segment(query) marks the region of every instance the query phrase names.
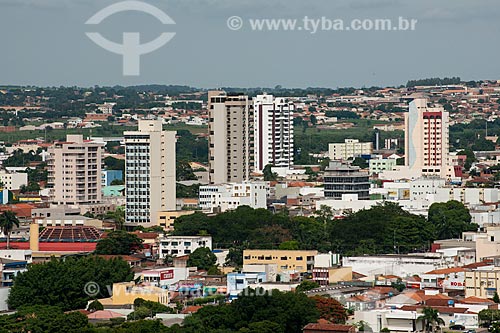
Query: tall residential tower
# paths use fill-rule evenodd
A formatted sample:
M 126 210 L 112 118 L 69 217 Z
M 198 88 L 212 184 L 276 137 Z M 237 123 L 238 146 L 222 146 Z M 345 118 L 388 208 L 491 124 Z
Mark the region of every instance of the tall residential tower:
M 253 166 L 253 109 L 249 101 L 247 96 L 240 94 L 227 94 L 222 91 L 209 91 L 208 96 L 209 118 L 209 149 L 210 183 L 217 184 L 232 182 L 242 182 L 248 180 Z
M 426 176 L 433 175 L 448 179 L 452 174 L 452 169 L 449 165 L 449 113 L 440 106 L 431 106 L 426 98 L 416 98 L 409 104 L 409 111 L 405 116 L 405 165 L 411 170 L 420 170 L 422 175 Z
M 95 204 L 100 203 L 102 197 L 101 190 L 101 176 L 102 154 L 104 144 L 93 142 L 89 140 L 84 140 L 82 135 L 67 135 L 66 142 L 57 142 L 48 149 L 48 156 L 47 160 L 48 168 L 48 188 L 50 188 L 50 201 L 56 204 L 63 205 L 74 205 Z
M 147 225 L 156 222 L 157 211 L 175 210 L 176 206 L 176 131 L 162 131 L 162 120 L 139 120 L 138 131 L 130 131 L 124 132 L 126 155 L 125 177 L 126 181 L 126 214 L 125 226 Z
M 254 116 L 254 134 L 255 150 L 254 170 L 261 173 L 265 166 L 269 164 L 281 168 L 290 168 L 293 164 L 293 116 L 294 104 L 288 101 L 284 98 L 275 98 L 271 95 L 264 94 L 256 96 L 253 100 Z

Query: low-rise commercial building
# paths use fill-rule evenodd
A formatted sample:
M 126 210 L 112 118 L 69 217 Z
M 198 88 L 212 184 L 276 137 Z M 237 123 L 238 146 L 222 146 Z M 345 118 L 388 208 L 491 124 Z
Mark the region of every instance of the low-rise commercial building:
M 293 272 L 297 273 L 312 272 L 314 264 L 314 257 L 318 252 L 315 250 L 244 250 L 243 255 L 243 265 L 258 264 L 277 264 L 279 274 Z
M 212 236 L 167 236 L 159 239 L 159 257 L 162 259 L 169 255 L 176 257 L 176 256 L 189 255 L 197 249 L 202 247 L 206 247 L 212 249 Z

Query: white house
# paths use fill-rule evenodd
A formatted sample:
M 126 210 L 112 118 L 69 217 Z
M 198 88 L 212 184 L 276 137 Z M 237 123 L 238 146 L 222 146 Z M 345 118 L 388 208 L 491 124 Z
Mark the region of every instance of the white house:
M 159 257 L 162 259 L 169 255 L 176 257 L 190 254 L 200 247 L 206 247 L 212 249 L 212 236 L 167 236 L 159 239 Z

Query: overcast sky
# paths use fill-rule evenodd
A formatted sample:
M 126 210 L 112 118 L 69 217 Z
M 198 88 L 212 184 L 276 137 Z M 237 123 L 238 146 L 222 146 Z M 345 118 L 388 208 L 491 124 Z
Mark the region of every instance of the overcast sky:
M 276 85 L 287 87 L 337 87 L 405 84 L 407 80 L 430 77 L 459 76 L 464 80 L 483 79 L 500 79 L 500 1 L 496 0 L 276 0 L 151 0 L 144 1 L 161 9 L 175 21 L 176 25 L 164 25 L 150 14 L 128 11 L 110 16 L 95 26 L 84 25 L 88 19 L 103 8 L 119 1 L 97 0 L 0 0 L 0 29 L 2 36 L 0 51 L 0 84 L 39 85 L 48 86 L 71 85 L 88 86 L 97 85 L 182 84 L 200 87 L 272 87 Z M 314 34 L 306 31 L 251 31 L 248 20 L 256 18 L 289 18 L 302 20 L 304 16 L 315 18 L 325 17 L 342 20 L 387 18 L 397 20 L 399 16 L 418 20 L 415 31 L 319 31 Z M 84 32 L 98 32 L 111 41 L 121 43 L 123 32 L 140 32 L 142 43 L 156 39 L 162 32 L 176 32 L 175 37 L 163 47 L 150 54 L 141 56 L 141 71 L 138 77 L 125 77 L 122 72 L 122 57 L 105 50 L 95 44 L 86 36 Z M 233 15 L 243 17 L 243 27 L 237 31 L 229 30 L 225 21 Z

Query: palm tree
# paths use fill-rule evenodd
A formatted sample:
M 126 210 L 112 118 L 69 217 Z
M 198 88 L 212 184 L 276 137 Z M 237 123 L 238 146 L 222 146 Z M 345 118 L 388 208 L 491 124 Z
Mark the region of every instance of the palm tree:
M 418 319 L 423 320 L 426 333 L 427 332 L 431 332 L 431 328 L 433 328 L 434 324 L 440 324 L 444 325 L 446 323 L 439 316 L 439 312 L 436 310 L 430 307 L 424 307 L 423 310 L 422 315 L 417 318 Z
M 19 227 L 19 221 L 14 212 L 10 211 L 4 211 L 0 216 L 0 229 L 6 237 L 7 239 L 7 249 L 10 249 L 10 234 L 14 227 L 14 226 Z

